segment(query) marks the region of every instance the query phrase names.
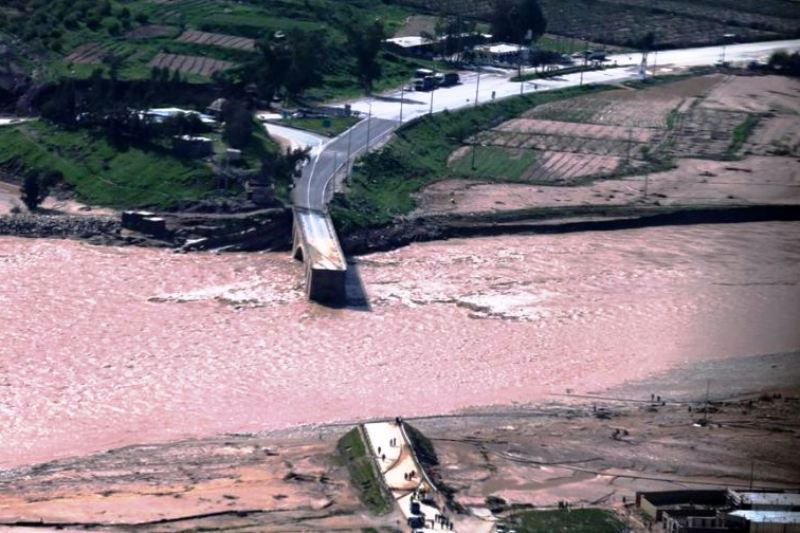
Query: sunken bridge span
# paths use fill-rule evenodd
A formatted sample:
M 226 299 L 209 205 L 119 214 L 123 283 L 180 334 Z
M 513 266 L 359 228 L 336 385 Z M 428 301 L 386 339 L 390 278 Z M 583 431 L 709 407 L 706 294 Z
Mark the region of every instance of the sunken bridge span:
M 295 259 L 303 262 L 305 274 L 305 291 L 308 298 L 317 302 L 335 305 L 344 303 L 346 296 L 345 288 L 347 269 L 347 263 L 330 216 L 325 212 L 298 207 L 294 207 L 293 236 L 292 254 Z

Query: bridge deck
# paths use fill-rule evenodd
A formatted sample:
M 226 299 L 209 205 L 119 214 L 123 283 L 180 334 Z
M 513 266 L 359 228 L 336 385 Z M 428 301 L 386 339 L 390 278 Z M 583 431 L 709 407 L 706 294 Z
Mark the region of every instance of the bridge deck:
M 295 208 L 295 222 L 298 226 L 302 240 L 304 260 L 309 267 L 315 270 L 345 271 L 347 267 L 345 256 L 340 246 L 337 235 L 329 216 L 321 212 Z

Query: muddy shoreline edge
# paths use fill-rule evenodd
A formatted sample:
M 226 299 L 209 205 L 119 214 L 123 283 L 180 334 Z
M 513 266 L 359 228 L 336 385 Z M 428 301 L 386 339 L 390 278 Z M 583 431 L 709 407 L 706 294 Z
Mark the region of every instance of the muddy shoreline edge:
M 398 249 L 413 243 L 447 240 L 453 238 L 473 238 L 521 234 L 558 234 L 591 231 L 613 231 L 648 227 L 800 220 L 800 205 L 773 205 L 725 206 L 627 206 L 621 207 L 587 206 L 553 209 L 532 209 L 512 212 L 465 215 L 443 215 L 400 220 L 385 226 L 366 228 L 340 234 L 341 245 L 346 254 L 355 256 Z M 0 236 L 35 238 L 73 239 L 97 245 L 159 247 L 180 250 L 213 250 L 237 252 L 258 251 L 286 251 L 291 247 L 291 217 L 287 208 L 285 214 L 266 221 L 254 217 L 251 224 L 238 224 L 234 231 L 225 231 L 207 236 L 205 245 L 186 247 L 185 235 L 193 230 L 191 221 L 174 231 L 170 240 L 156 239 L 124 230 L 118 218 L 92 215 L 0 215 Z

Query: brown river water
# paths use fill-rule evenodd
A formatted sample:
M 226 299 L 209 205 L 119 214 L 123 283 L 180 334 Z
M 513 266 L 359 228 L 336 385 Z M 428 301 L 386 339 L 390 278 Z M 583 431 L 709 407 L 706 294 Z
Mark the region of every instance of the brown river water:
M 776 222 L 486 238 L 427 243 L 356 258 L 369 299 L 369 309 L 328 309 L 304 301 L 300 266 L 284 254 L 178 254 L 161 250 L 93 246 L 69 241 L 0 238 L 0 468 L 91 452 L 119 446 L 230 432 L 253 432 L 302 424 L 383 416 L 447 413 L 461 408 L 548 400 L 551 393 L 599 391 L 698 360 L 792 351 L 800 346 L 800 222 Z

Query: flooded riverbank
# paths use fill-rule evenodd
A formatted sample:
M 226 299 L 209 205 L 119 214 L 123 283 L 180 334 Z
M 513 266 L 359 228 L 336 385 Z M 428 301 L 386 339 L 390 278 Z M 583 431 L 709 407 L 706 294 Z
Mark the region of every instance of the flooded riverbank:
M 551 393 L 597 391 L 693 361 L 800 349 L 800 222 L 773 222 L 532 236 L 510 236 L 417 244 L 395 251 L 358 257 L 357 265 L 369 299 L 369 309 L 326 309 L 307 302 L 302 295 L 301 267 L 285 254 L 180 255 L 158 249 L 98 247 L 67 241 L 0 238 L 0 440 L 0 468 L 131 444 L 224 433 L 260 431 L 300 424 L 370 417 L 443 413 L 465 407 L 543 400 Z

